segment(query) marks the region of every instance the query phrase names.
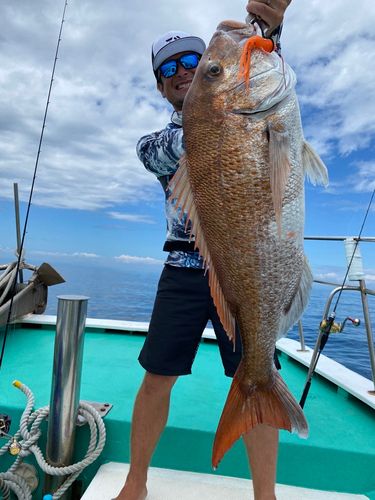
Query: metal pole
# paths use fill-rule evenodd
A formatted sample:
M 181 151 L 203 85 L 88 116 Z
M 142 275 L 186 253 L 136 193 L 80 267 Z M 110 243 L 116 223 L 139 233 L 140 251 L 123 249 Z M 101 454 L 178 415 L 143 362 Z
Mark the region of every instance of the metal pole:
M 46 457 L 49 464 L 53 466 L 66 466 L 72 463 L 74 449 L 75 433 L 79 402 L 84 338 L 84 330 L 86 318 L 88 297 L 80 296 L 58 296 L 58 305 L 53 370 L 47 440 Z M 63 481 L 60 477 L 45 475 L 45 493 L 53 493 Z M 61 498 L 65 500 L 70 499 L 70 493 L 66 492 Z
M 372 334 L 371 322 L 369 310 L 367 297 L 365 280 L 359 280 L 359 287 L 360 285 L 362 304 L 363 310 L 368 343 L 370 361 L 372 372 L 372 379 L 374 386 L 374 390 L 369 392 L 374 395 L 375 391 L 375 355 L 374 342 Z
M 297 350 L 300 352 L 306 352 L 307 350 L 305 346 L 304 334 L 303 329 L 302 321 L 300 319 L 298 322 L 299 338 L 301 346 L 300 349 Z
M 14 191 L 15 213 L 16 226 L 17 246 L 18 255 L 21 251 L 21 240 L 20 223 L 19 204 L 18 187 L 18 183 L 13 183 Z M 23 283 L 23 272 L 21 268 L 19 271 L 19 277 L 20 283 Z M 21 259 L 22 261 L 22 256 Z

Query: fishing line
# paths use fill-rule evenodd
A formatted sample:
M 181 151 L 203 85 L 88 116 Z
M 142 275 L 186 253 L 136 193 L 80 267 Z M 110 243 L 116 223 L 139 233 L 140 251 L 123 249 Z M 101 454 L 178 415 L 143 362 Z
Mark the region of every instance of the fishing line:
M 322 335 L 317 356 L 313 364 L 310 368 L 308 376 L 299 405 L 303 408 L 311 385 L 311 381 L 321 354 L 327 342 L 336 315 L 336 311 L 353 261 L 359 243 L 361 239 L 362 233 L 370 211 L 375 194 L 375 188 L 374 188 L 358 235 L 355 239 L 355 243 L 351 258 L 347 267 L 345 275 L 336 300 L 333 310 L 325 320 L 325 325 L 320 327 L 321 329 Z
M 55 53 L 54 61 L 50 80 L 48 93 L 45 108 L 37 153 L 35 163 L 33 175 L 27 208 L 20 247 L 19 248 L 15 277 L 11 291 L 11 297 L 3 339 L 0 357 L 0 370 L 2 365 L 4 355 L 7 336 L 8 334 L 10 321 L 12 313 L 14 296 L 17 284 L 17 276 L 19 275 L 21 259 L 22 257 L 29 216 L 36 178 L 41 150 L 48 111 L 49 107 L 52 88 L 58 56 L 64 21 L 65 23 L 65 15 L 68 2 L 69 1 L 65 0 L 64 6 Z

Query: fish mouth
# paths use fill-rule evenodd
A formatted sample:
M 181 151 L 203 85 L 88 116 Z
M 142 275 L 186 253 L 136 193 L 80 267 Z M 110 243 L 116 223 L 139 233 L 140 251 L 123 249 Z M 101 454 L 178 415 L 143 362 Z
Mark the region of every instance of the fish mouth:
M 225 35 L 232 39 L 234 42 L 242 44 L 250 37 L 256 34 L 256 30 L 254 26 L 248 24 L 230 20 L 227 20 L 220 23 L 216 29 L 217 35 Z
M 252 116 L 261 114 L 264 115 L 265 111 L 261 110 L 242 109 L 235 109 L 231 111 L 232 114 L 244 116 Z M 269 111 L 271 110 L 266 110 Z

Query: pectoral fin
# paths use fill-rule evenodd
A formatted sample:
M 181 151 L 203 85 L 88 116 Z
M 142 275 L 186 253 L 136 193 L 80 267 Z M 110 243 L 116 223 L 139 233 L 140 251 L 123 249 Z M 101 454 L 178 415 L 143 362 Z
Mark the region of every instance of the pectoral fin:
M 269 130 L 269 150 L 270 172 L 270 179 L 273 203 L 279 236 L 281 233 L 281 226 L 282 204 L 286 186 L 291 169 L 289 159 L 290 141 L 288 132 L 279 132 L 270 127 Z

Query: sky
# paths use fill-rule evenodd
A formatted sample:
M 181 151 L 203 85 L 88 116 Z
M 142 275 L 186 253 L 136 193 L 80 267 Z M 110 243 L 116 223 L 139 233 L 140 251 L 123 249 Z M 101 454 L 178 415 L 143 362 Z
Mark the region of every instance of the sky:
M 155 177 L 146 171 L 136 156 L 135 145 L 141 136 L 164 127 L 169 120 L 171 108 L 157 91 L 150 63 L 151 42 L 161 34 L 172 29 L 187 31 L 209 40 L 219 22 L 225 19 L 245 20 L 246 1 L 237 0 L 173 2 L 168 0 L 127 2 L 123 0 L 72 0 L 68 3 L 38 168 L 25 241 L 25 258 L 35 264 L 60 258 L 74 262 L 99 262 L 109 265 L 160 264 L 165 257 L 162 248 L 165 236 L 164 195 Z M 306 235 L 356 236 L 360 230 L 375 182 L 375 35 L 375 12 L 373 0 L 359 0 L 353 9 L 353 0 L 293 0 L 286 13 L 282 38 L 283 57 L 295 70 L 305 136 L 322 158 L 329 170 L 330 184 L 328 188 L 306 185 Z M 0 4 L 1 31 L 0 44 L 0 263 L 13 257 L 16 244 L 12 183 L 18 182 L 21 205 L 21 221 L 24 221 L 34 169 L 63 8 L 65 0 L 2 0 Z M 306 251 L 316 276 L 332 276 L 346 266 L 343 243 L 307 243 Z M 375 280 L 375 246 L 364 242 L 361 247 L 367 278 Z M 368 216 L 363 236 L 375 236 L 374 203 Z

